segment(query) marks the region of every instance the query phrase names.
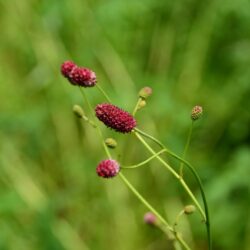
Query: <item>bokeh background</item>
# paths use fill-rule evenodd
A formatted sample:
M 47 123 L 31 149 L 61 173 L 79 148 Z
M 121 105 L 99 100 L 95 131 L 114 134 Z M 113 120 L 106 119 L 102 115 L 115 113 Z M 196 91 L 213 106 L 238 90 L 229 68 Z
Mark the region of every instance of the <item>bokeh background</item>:
M 92 68 L 97 74 L 98 82 L 111 96 L 115 104 L 131 112 L 136 102 L 138 92 L 143 85 L 152 87 L 153 93 L 144 109 L 137 113 L 138 126 L 161 140 L 178 154 L 182 155 L 190 124 L 190 111 L 195 104 L 203 105 L 204 117 L 195 123 L 193 136 L 187 158 L 195 166 L 203 181 L 210 208 L 214 250 L 250 249 L 250 163 L 249 130 L 250 112 L 250 2 L 246 0 L 201 1 L 197 0 L 157 1 L 87 0 L 0 0 L 0 25 L 1 30 L 0 51 L 0 249 L 27 250 L 64 250 L 92 249 L 103 250 L 153 250 L 170 249 L 163 232 L 143 224 L 143 214 L 148 211 L 129 191 L 119 177 L 109 180 L 104 180 L 96 176 L 95 167 L 105 156 L 95 130 L 75 117 L 72 112 L 72 105 L 79 104 L 86 108 L 79 89 L 69 84 L 60 74 L 60 65 L 65 60 L 71 59 L 80 65 Z M 183 207 L 191 202 L 175 179 L 155 160 L 146 167 L 123 172 L 148 200 L 171 222 Z M 118 135 L 102 126 L 105 136 L 112 136 L 120 143 L 114 154 L 125 164 L 134 164 L 148 157 L 148 153 L 132 135 Z M 190 216 L 182 218 L 179 227 L 185 238 L 195 249 L 207 249 L 205 230 L 198 213 Z M 97 88 L 87 89 L 87 94 L 93 105 L 104 101 Z M 192 176 L 185 172 L 186 180 L 199 198 L 199 190 Z M 178 170 L 179 163 L 170 159 L 170 163 Z

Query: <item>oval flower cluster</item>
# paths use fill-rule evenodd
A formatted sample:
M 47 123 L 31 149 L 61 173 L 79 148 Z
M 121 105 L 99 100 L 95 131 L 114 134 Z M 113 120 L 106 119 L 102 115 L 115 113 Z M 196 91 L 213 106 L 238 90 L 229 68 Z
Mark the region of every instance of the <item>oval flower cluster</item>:
M 78 67 L 74 62 L 70 61 L 65 61 L 61 66 L 61 71 L 62 75 L 68 79 L 71 84 L 80 86 L 85 87 L 92 87 L 96 85 L 96 73 L 91 70 L 87 68 L 82 67 Z
M 106 126 L 115 130 L 118 132 L 124 133 L 128 133 L 132 131 L 136 126 L 136 121 L 134 117 L 129 113 L 121 109 L 114 105 L 108 103 L 104 103 L 96 106 L 95 110 L 96 116 L 99 120 L 103 122 Z
M 120 169 L 120 167 L 117 161 L 111 159 L 107 159 L 100 162 L 96 169 L 98 176 L 105 178 L 111 178 L 115 176 L 119 173 Z

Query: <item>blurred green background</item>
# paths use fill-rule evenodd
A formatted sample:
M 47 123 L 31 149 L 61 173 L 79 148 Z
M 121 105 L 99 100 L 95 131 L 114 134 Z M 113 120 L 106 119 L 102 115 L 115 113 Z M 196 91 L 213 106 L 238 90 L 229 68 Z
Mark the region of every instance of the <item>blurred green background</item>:
M 105 156 L 95 130 L 75 117 L 72 112 L 73 104 L 85 105 L 78 89 L 67 82 L 60 74 L 60 64 L 69 59 L 96 72 L 99 84 L 109 93 L 115 104 L 131 112 L 136 102 L 138 90 L 144 86 L 153 87 L 153 93 L 145 109 L 138 112 L 137 118 L 139 127 L 160 139 L 170 148 L 180 155 L 182 154 L 190 124 L 190 111 L 195 104 L 203 105 L 205 116 L 195 124 L 193 136 L 187 158 L 196 168 L 204 183 L 210 208 L 214 249 L 245 250 L 250 249 L 250 163 L 249 130 L 250 112 L 250 0 L 201 1 L 197 0 L 158 1 L 148 0 L 141 1 L 103 0 L 86 1 L 82 0 L 0 0 L 0 26 L 1 30 L 0 53 L 0 249 L 24 250 L 28 249 L 69 250 L 88 249 L 106 250 L 153 250 L 170 249 L 162 232 L 143 223 L 143 215 L 147 210 L 129 191 L 119 178 L 104 180 L 96 176 L 95 167 Z M 192 203 L 175 179 L 155 160 L 146 167 L 123 172 L 145 197 L 172 223 L 183 206 Z M 106 137 L 112 136 L 120 143 L 115 153 L 123 164 L 134 164 L 150 155 L 132 135 L 119 135 L 101 126 Z M 185 238 L 195 249 L 207 249 L 205 228 L 197 214 L 181 219 L 179 227 Z M 93 105 L 105 101 L 97 89 L 92 87 L 87 93 Z M 186 179 L 199 198 L 199 190 L 193 178 L 186 172 Z M 170 159 L 170 163 L 178 169 L 179 163 Z

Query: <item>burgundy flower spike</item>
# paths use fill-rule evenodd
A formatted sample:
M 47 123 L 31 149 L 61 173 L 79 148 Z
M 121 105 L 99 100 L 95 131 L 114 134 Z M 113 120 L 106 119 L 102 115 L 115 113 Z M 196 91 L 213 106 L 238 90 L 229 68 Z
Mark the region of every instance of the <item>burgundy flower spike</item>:
M 124 133 L 128 133 L 132 131 L 136 126 L 136 121 L 134 117 L 129 113 L 111 104 L 105 103 L 104 104 L 100 104 L 96 106 L 95 111 L 97 118 L 101 121 L 108 127 L 112 128 L 118 132 Z
M 65 61 L 61 66 L 61 71 L 62 75 L 68 79 L 73 85 L 76 85 L 84 87 L 92 87 L 96 85 L 96 76 L 94 72 L 87 68 L 79 67 L 74 63 L 71 61 Z
M 105 178 L 111 178 L 115 176 L 119 173 L 120 167 L 117 161 L 109 159 L 108 160 L 104 160 L 100 162 L 96 169 L 98 176 Z

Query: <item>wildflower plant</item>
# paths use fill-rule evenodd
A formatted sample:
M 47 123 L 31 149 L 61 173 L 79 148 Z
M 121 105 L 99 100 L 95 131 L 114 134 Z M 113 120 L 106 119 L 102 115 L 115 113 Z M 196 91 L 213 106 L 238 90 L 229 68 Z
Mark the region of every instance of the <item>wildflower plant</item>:
M 107 157 L 99 162 L 96 168 L 97 175 L 104 178 L 113 178 L 117 176 L 123 181 L 130 190 L 145 206 L 150 211 L 143 216 L 145 223 L 156 226 L 166 234 L 169 240 L 173 242 L 174 249 L 183 249 L 190 250 L 192 249 L 177 230 L 178 222 L 183 215 L 191 215 L 196 209 L 199 213 L 205 224 L 207 233 L 208 245 L 208 249 L 212 250 L 210 227 L 210 222 L 207 202 L 201 180 L 195 169 L 189 162 L 185 160 L 186 155 L 190 142 L 194 122 L 198 120 L 201 116 L 203 111 L 201 106 L 196 106 L 192 109 L 191 116 L 191 125 L 182 158 L 170 150 L 159 140 L 138 128 L 135 116 L 138 110 L 142 109 L 147 103 L 147 99 L 152 93 L 151 87 L 145 87 L 140 90 L 138 94 L 138 100 L 132 114 L 113 104 L 109 97 L 97 81 L 95 72 L 87 68 L 80 67 L 71 61 L 65 61 L 61 66 L 61 74 L 73 85 L 79 87 L 85 103 L 89 107 L 90 114 L 87 116 L 79 105 L 74 105 L 73 112 L 80 118 L 87 122 L 96 129 Z M 157 159 L 166 170 L 169 171 L 176 180 L 181 185 L 193 204 L 184 207 L 178 214 L 172 226 L 139 192 L 130 182 L 123 173 L 127 170 L 131 170 L 143 166 L 148 163 L 153 159 Z M 112 157 L 110 151 L 117 146 L 117 142 L 112 138 L 105 139 L 99 127 L 99 121 L 109 128 L 114 130 L 119 133 L 131 133 L 149 152 L 151 156 L 139 163 L 128 166 L 122 164 Z M 200 203 L 188 185 L 183 174 L 185 166 L 195 178 L 200 190 L 203 204 Z M 94 108 L 87 96 L 85 89 L 89 87 L 96 87 L 104 97 L 105 101 Z M 161 155 L 166 154 L 176 159 L 180 162 L 179 170 L 174 169 Z M 153 149 L 146 139 L 151 141 L 159 147 L 159 152 Z

